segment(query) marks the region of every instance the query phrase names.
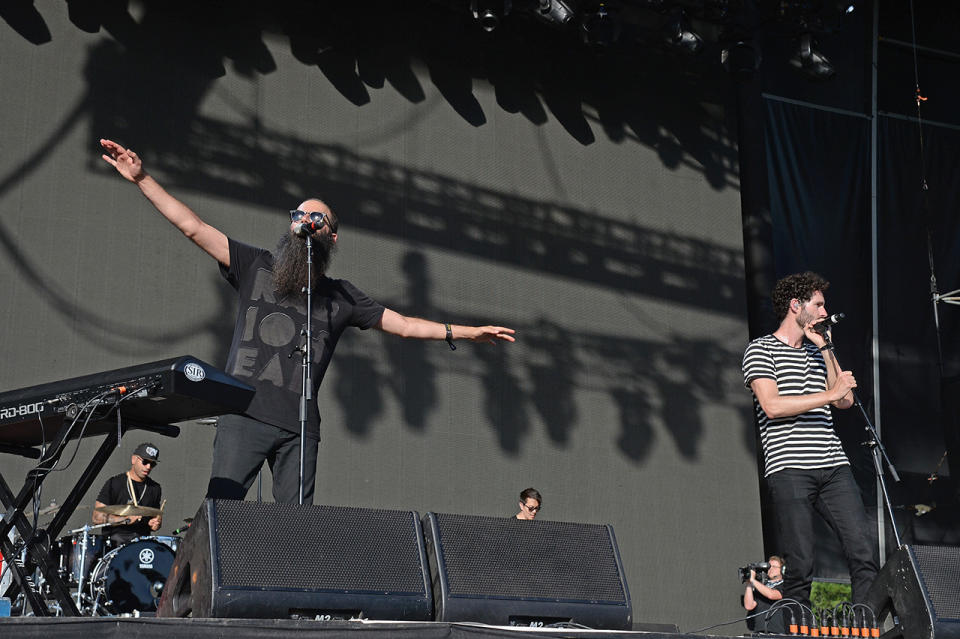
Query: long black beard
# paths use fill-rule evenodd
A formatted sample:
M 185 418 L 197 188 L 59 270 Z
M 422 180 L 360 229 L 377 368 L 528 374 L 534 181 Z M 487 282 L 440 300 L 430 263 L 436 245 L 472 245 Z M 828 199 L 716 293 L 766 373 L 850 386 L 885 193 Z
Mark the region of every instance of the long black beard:
M 273 271 L 276 291 L 282 297 L 295 297 L 304 296 L 307 283 L 307 254 L 305 241 L 286 232 L 280 239 L 274 254 Z M 311 277 L 314 287 L 316 286 L 327 269 L 333 255 L 335 244 L 329 233 L 312 237 L 312 270 Z

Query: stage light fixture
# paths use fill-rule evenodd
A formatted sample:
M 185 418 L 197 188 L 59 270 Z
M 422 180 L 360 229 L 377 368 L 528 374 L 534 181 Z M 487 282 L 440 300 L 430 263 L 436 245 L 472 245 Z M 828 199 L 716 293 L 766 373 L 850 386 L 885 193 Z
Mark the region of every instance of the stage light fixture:
M 494 31 L 499 25 L 501 19 L 510 13 L 512 2 L 508 0 L 471 0 L 470 5 L 470 9 L 473 16 L 480 24 L 481 27 L 488 33 Z
M 570 23 L 574 16 L 574 12 L 567 3 L 560 0 L 536 0 L 532 13 L 537 18 L 541 21 L 553 26 L 561 27 Z
M 618 19 L 604 3 L 600 3 L 595 10 L 586 12 L 582 16 L 581 33 L 584 43 L 600 48 L 604 48 L 614 43 L 618 39 L 621 27 Z
M 703 47 L 703 43 L 702 39 L 699 35 L 692 31 L 682 12 L 683 11 L 676 11 L 664 26 L 664 36 L 666 44 L 670 47 L 676 50 L 691 56 L 699 53 Z
M 740 40 L 728 46 L 723 47 L 721 51 L 721 64 L 728 73 L 742 77 L 750 76 L 759 70 L 762 59 L 762 54 L 753 41 L 747 40 Z
M 835 73 L 835 68 L 826 56 L 815 50 L 812 34 L 806 32 L 800 36 L 798 49 L 790 59 L 791 65 L 813 79 L 823 80 L 832 77 Z

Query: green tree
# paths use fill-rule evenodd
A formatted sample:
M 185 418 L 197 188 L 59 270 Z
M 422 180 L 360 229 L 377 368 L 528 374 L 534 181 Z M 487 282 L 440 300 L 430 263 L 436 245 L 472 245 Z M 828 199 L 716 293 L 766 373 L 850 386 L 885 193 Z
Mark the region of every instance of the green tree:
M 818 620 L 822 620 L 824 612 L 832 615 L 835 607 L 840 603 L 850 601 L 852 595 L 851 586 L 848 584 L 828 582 L 818 582 L 814 581 L 812 585 L 811 594 L 811 604 L 813 609 L 817 616 Z

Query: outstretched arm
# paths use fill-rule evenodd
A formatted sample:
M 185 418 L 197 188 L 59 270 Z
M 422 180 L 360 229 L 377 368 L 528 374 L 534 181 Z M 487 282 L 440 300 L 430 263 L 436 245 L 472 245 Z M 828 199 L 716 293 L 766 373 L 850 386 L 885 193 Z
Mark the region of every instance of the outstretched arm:
M 114 167 L 126 179 L 136 184 L 144 195 L 165 218 L 202 249 L 224 266 L 229 266 L 229 243 L 225 234 L 206 223 L 189 207 L 171 195 L 143 169 L 142 162 L 136 153 L 110 140 L 101 139 L 100 143 L 104 150 L 103 159 Z
M 408 317 L 386 308 L 376 328 L 388 333 L 407 338 L 442 340 L 446 339 L 446 326 L 441 323 L 413 317 Z M 452 339 L 468 339 L 475 342 L 481 342 L 494 344 L 499 340 L 510 342 L 515 342 L 513 329 L 497 326 L 473 326 L 451 325 Z

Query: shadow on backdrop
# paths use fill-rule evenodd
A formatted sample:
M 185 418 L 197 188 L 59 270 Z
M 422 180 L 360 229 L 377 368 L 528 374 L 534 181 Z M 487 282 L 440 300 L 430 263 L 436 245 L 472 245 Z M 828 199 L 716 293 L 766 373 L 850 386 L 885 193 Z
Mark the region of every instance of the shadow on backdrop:
M 717 244 L 614 219 L 559 203 L 519 197 L 290 135 L 240 105 L 231 123 L 201 114 L 201 106 L 229 64 L 244 77 L 271 73 L 277 66 L 263 41 L 264 33 L 284 32 L 299 63 L 315 66 L 354 105 L 369 103 L 369 89 L 386 90 L 386 83 L 412 104 L 426 99 L 413 65 L 423 64 L 443 99 L 468 123 L 482 127 L 488 118 L 471 90 L 478 78 L 494 84 L 497 106 L 542 126 L 552 115 L 579 144 L 593 144 L 595 124 L 615 143 L 629 140 L 655 149 L 664 167 L 699 170 L 713 189 L 736 188 L 736 152 L 726 135 L 722 115 L 726 80 L 717 68 L 705 70 L 654 51 L 648 56 L 590 55 L 506 28 L 492 40 L 443 13 L 401 10 L 382 2 L 360 19 L 359 8 L 284 8 L 268 19 L 253 9 L 217 12 L 184 2 L 143 2 L 143 19 L 136 23 L 121 3 L 102 3 L 71 19 L 87 32 L 103 28 L 111 37 L 89 47 L 85 69 L 88 92 L 64 121 L 10 176 L 0 176 L 0 194 L 37 169 L 76 124 L 88 120 L 91 171 L 112 171 L 100 161 L 97 140 L 106 135 L 136 146 L 145 163 L 175 193 L 190 190 L 274 209 L 294 203 L 321 185 L 350 226 L 405 240 L 415 232 L 418 243 L 594 285 L 684 305 L 696 311 L 740 316 L 742 253 Z M 701 369 L 730 356 L 715 344 L 660 344 L 572 333 L 545 319 L 517 329 L 532 336 L 524 340 L 538 354 L 528 372 L 533 386 L 526 390 L 505 349 L 476 349 L 477 376 L 485 386 L 485 411 L 503 450 L 515 455 L 529 432 L 531 410 L 541 417 L 554 444 L 565 446 L 579 417 L 572 391 L 583 352 L 602 353 L 612 371 L 604 389 L 622 409 L 619 447 L 634 463 L 645 459 L 653 437 L 647 416 L 660 416 L 684 457 L 696 458 L 703 426 L 692 394 L 716 400 L 716 379 L 699 379 Z M 405 372 L 379 381 L 375 360 L 348 346 L 337 358 L 336 396 L 361 398 L 346 410 L 347 430 L 363 437 L 385 406 L 380 389 L 388 389 L 401 401 L 406 427 L 421 431 L 437 402 L 436 371 L 426 345 L 401 341 L 386 349 L 390 368 Z M 458 323 L 488 322 L 494 318 L 459 317 L 431 304 L 431 284 L 424 255 L 411 251 L 402 264 L 409 288 L 396 310 L 420 315 L 433 311 Z M 83 319 L 83 326 L 125 337 L 137 334 L 136 328 L 67 302 L 65 293 L 43 284 L 42 271 L 21 252 L 17 260 L 51 305 Z M 203 330 L 229 336 L 229 326 L 215 319 L 178 328 L 177 337 Z M 236 302 L 223 285 L 215 318 L 231 317 Z M 18 245 L 1 225 L 0 240 L 16 255 Z

